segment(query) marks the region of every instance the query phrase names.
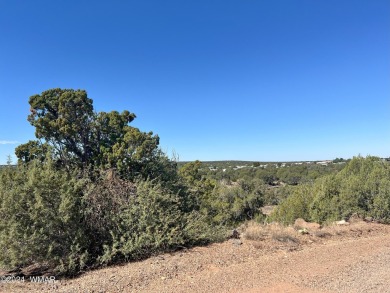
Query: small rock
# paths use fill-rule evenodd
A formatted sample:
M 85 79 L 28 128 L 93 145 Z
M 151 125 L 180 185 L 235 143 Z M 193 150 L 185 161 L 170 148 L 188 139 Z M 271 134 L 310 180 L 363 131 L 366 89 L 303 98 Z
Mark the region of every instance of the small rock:
M 349 223 L 347 221 L 343 220 L 339 221 L 336 221 L 336 225 L 349 225 Z
M 301 234 L 309 234 L 308 230 L 305 228 L 301 229 L 300 229 L 297 231 Z

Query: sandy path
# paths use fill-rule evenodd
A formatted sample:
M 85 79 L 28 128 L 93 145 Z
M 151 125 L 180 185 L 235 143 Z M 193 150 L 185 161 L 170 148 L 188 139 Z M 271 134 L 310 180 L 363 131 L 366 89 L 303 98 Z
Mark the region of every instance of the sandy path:
M 242 245 L 237 245 L 230 241 L 205 247 L 199 247 L 186 251 L 154 257 L 143 261 L 89 272 L 76 279 L 58 281 L 55 285 L 27 283 L 0 284 L 0 292 L 165 292 L 272 292 L 390 292 L 390 227 L 376 224 L 364 224 L 355 229 L 352 225 L 348 228 L 352 231 L 340 236 L 334 236 L 329 239 L 317 238 L 310 238 L 302 245 L 296 246 L 275 241 L 256 242 L 244 240 Z

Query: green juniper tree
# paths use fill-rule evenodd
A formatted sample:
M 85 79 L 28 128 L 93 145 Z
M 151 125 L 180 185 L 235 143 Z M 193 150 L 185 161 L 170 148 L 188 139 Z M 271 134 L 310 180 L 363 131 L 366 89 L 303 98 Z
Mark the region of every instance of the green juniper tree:
M 159 148 L 159 137 L 151 132 L 143 132 L 136 128 L 129 125 L 137 116 L 126 110 L 121 113 L 116 111 L 106 112 L 94 112 L 92 99 L 88 98 L 85 90 L 60 89 L 46 90 L 40 95 L 31 96 L 29 100 L 30 108 L 30 114 L 28 120 L 35 129 L 36 140 L 20 145 L 16 150 L 16 154 L 20 162 L 28 162 L 34 159 L 44 159 L 49 154 L 60 166 L 86 168 L 91 166 L 105 169 L 114 167 L 121 176 L 133 179 L 138 176 L 154 178 L 161 175 L 162 168 L 171 172 L 175 167 L 173 162 L 169 161 Z
M 151 132 L 147 133 L 129 125 L 136 116 L 128 111 L 94 112 L 91 100 L 83 90 L 53 89 L 30 97 L 31 112 L 27 119 L 35 128 L 36 140 L 20 145 L 16 150 L 19 164 L 14 168 L 4 168 L 0 173 L 0 245 L 5 251 L 0 256 L 0 267 L 13 269 L 40 263 L 57 273 L 76 274 L 87 267 L 93 267 L 118 261 L 137 259 L 156 253 L 215 240 L 222 235 L 208 224 L 197 208 L 195 196 L 182 182 L 176 168 L 176 162 L 170 160 L 159 148 L 159 137 Z

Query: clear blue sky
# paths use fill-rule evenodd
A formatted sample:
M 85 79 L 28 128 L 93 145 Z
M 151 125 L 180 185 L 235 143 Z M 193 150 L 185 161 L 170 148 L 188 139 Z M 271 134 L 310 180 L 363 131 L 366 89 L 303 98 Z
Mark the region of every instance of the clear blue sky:
M 0 163 L 4 163 L 17 145 L 34 138 L 34 128 L 25 120 L 29 112 L 28 97 L 54 87 L 84 89 L 93 100 L 97 111 L 129 110 L 138 116 L 132 124 L 144 131 L 153 131 L 161 137 L 161 148 L 170 154 L 174 149 L 182 160 L 225 160 L 230 159 L 271 161 L 332 159 L 338 157 L 348 158 L 358 154 L 390 157 L 390 0 L 345 0 L 207 1 L 147 1 L 40 1 L 0 0 Z

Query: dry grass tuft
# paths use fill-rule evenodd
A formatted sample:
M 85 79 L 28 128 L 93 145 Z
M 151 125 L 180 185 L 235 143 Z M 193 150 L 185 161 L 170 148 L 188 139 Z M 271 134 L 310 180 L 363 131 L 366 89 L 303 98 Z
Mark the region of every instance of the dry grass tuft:
M 263 225 L 256 223 L 250 222 L 246 227 L 244 233 L 244 238 L 248 240 L 259 241 L 270 239 L 276 240 L 280 242 L 298 243 L 299 241 L 297 237 L 297 232 L 291 227 L 286 227 L 282 225 L 274 223 L 273 224 Z
M 265 225 L 262 225 L 254 223 L 249 223 L 245 230 L 244 234 L 244 238 L 248 240 L 260 241 L 264 240 L 269 237 L 269 232 Z

